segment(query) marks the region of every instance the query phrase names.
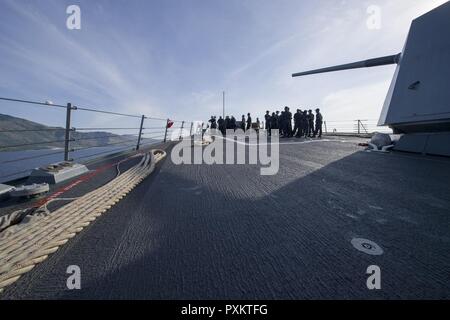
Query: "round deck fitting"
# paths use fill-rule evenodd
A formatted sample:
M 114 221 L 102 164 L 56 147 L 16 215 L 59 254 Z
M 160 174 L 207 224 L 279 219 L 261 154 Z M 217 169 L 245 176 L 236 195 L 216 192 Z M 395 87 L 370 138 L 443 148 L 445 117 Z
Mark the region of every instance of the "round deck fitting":
M 381 255 L 383 254 L 383 250 L 379 245 L 372 241 L 367 239 L 359 238 L 355 238 L 351 240 L 353 247 L 359 251 L 363 252 L 370 255 Z

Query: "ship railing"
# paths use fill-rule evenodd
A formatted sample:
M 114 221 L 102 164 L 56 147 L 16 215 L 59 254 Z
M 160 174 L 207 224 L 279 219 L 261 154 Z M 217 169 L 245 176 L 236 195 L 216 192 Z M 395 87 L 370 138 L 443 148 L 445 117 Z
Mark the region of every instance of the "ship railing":
M 337 135 L 341 134 L 346 135 L 356 135 L 365 136 L 374 134 L 375 132 L 386 133 L 392 133 L 392 129 L 387 127 L 378 125 L 378 120 L 374 119 L 358 119 L 354 120 L 327 120 L 323 122 L 322 130 L 324 134 L 333 135 Z
M 374 119 L 357 119 L 355 120 L 327 120 L 323 121 L 322 130 L 323 134 L 332 135 L 357 135 L 366 136 L 374 134 L 375 132 L 386 133 L 392 133 L 392 129 L 387 127 L 378 125 L 378 120 Z M 265 128 L 264 122 L 261 123 L 261 129 Z
M 46 112 L 53 112 L 60 113 L 51 118 L 56 121 L 56 125 L 52 127 L 42 126 L 41 128 L 27 127 L 21 128 L 4 126 L 0 125 L 0 138 L 3 134 L 1 141 L 5 141 L 17 134 L 26 135 L 21 143 L 0 143 L 0 182 L 10 181 L 26 177 L 36 166 L 41 166 L 60 161 L 78 161 L 87 162 L 130 151 L 134 151 L 157 144 L 179 139 L 185 136 L 193 134 L 194 122 L 190 121 L 109 111 L 104 108 L 89 107 L 71 103 L 61 104 L 56 104 L 49 101 L 44 102 L 28 100 L 0 97 L 0 111 L 14 108 L 15 114 L 19 113 L 21 118 L 27 118 L 28 107 L 36 107 L 45 108 Z M 58 138 L 37 140 L 35 135 L 45 132 L 55 132 L 50 136 Z M 85 126 L 86 123 L 96 123 L 100 125 Z M 30 154 L 23 152 L 28 150 Z M 2 169 L 8 167 L 8 171 Z

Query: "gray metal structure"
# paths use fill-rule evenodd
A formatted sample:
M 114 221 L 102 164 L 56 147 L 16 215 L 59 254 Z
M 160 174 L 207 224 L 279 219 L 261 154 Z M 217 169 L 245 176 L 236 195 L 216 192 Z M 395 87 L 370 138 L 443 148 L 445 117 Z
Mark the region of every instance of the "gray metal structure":
M 403 51 L 399 54 L 341 65 L 292 74 L 295 77 L 344 70 L 379 66 L 391 64 L 398 64 L 380 115 L 378 125 L 391 127 L 397 134 L 411 134 L 408 138 L 408 151 L 436 154 L 428 151 L 428 144 L 435 145 L 436 140 L 447 142 L 448 148 L 439 148 L 439 155 L 450 155 L 450 92 L 449 88 L 450 68 L 450 1 L 413 20 Z M 396 149 L 402 150 L 402 136 Z M 425 141 L 425 145 L 418 142 Z
M 401 56 L 401 52 L 399 54 L 372 59 L 355 62 L 341 65 L 312 70 L 293 74 L 292 76 L 295 77 L 310 75 L 322 73 L 332 72 L 346 70 L 371 67 L 387 65 L 395 64 L 399 63 Z
M 81 175 L 89 171 L 85 165 L 76 163 L 68 162 L 62 162 L 60 163 L 54 164 L 47 167 L 39 168 L 34 169 L 31 173 L 26 183 L 41 183 L 56 184 Z

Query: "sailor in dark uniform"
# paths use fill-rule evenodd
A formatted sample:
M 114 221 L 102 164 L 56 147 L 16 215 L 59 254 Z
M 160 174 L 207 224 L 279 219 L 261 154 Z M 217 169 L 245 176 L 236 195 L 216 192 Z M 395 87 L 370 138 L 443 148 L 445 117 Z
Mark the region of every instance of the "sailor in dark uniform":
M 236 120 L 234 116 L 231 116 L 230 122 L 231 128 L 232 129 L 235 131 L 236 131 Z
M 285 136 L 288 137 L 292 137 L 292 114 L 290 111 L 289 107 L 286 106 L 285 109 L 285 132 L 286 130 Z
M 309 130 L 308 135 L 309 137 L 313 137 L 314 133 L 314 117 L 315 119 L 313 112 L 312 114 L 312 110 L 309 110 L 308 113 Z
M 225 121 L 225 128 L 228 129 L 226 130 L 231 129 L 231 120 L 229 116 L 226 116 Z
M 304 114 L 302 110 L 300 110 L 299 123 L 300 121 L 300 130 L 299 137 L 303 137 L 304 135 L 305 128 L 304 123 Z
M 218 122 L 219 129 L 224 136 L 225 133 L 225 120 L 221 117 L 223 116 L 220 116 L 217 122 Z
M 270 119 L 270 123 L 271 125 L 270 130 L 272 134 L 272 129 L 278 130 L 279 129 L 278 124 L 278 118 L 275 112 L 273 112 Z
M 316 137 L 318 133 L 318 137 L 321 138 L 322 134 L 322 130 L 323 118 L 320 112 L 320 110 L 318 107 L 316 110 L 316 125 L 314 135 L 314 137 Z
M 213 116 L 211 116 L 211 119 L 207 122 L 210 122 L 211 123 L 210 128 L 213 129 L 217 129 L 217 127 L 216 118 Z
M 280 116 L 279 114 L 278 118 L 280 133 L 281 137 L 284 137 L 285 133 L 285 115 L 284 111 L 281 111 Z
M 271 136 L 271 116 L 269 111 L 266 111 L 265 120 L 265 127 L 269 136 Z
M 251 129 L 252 125 L 252 119 L 250 113 L 248 113 L 247 118 L 247 128 L 246 128 L 247 130 Z
M 294 115 L 294 129 L 292 135 L 296 135 L 294 136 L 298 138 L 301 136 L 301 116 L 302 114 L 300 109 L 297 109 L 297 111 Z
M 309 128 L 308 114 L 306 110 L 303 111 L 302 124 L 302 129 L 303 137 L 307 138 L 306 137 L 308 136 Z
M 279 131 L 280 133 L 281 125 L 280 112 L 278 111 L 276 111 L 275 115 L 276 125 L 276 129 L 280 130 Z
M 242 115 L 242 118 L 240 126 L 243 131 L 245 132 L 245 126 L 246 124 L 245 115 Z

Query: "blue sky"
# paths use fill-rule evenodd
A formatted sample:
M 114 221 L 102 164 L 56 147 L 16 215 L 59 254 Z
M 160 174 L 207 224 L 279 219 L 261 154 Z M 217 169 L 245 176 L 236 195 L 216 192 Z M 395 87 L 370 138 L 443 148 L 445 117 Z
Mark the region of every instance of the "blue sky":
M 203 120 L 214 114 L 220 115 L 222 106 L 222 90 L 226 91 L 227 114 L 241 115 L 248 112 L 261 117 L 267 109 L 279 109 L 283 106 L 300 107 L 320 107 L 327 120 L 377 119 L 395 67 L 391 66 L 293 79 L 291 73 L 308 69 L 401 52 L 412 19 L 445 2 L 445 0 L 344 0 L 340 1 L 260 0 L 133 0 L 126 1 L 0 0 L 0 96 L 53 102 L 63 104 L 71 102 L 76 105 L 106 109 L 111 111 L 190 120 Z M 64 113 L 45 109 L 0 102 L 0 113 L 6 113 L 53 125 L 63 125 Z M 66 7 L 73 4 L 81 7 L 81 30 L 67 30 L 66 25 Z M 373 4 L 381 9 L 381 28 L 376 30 L 367 29 L 368 9 Z M 82 115 L 78 113 L 75 117 L 78 126 L 104 125 L 107 119 L 95 114 Z

